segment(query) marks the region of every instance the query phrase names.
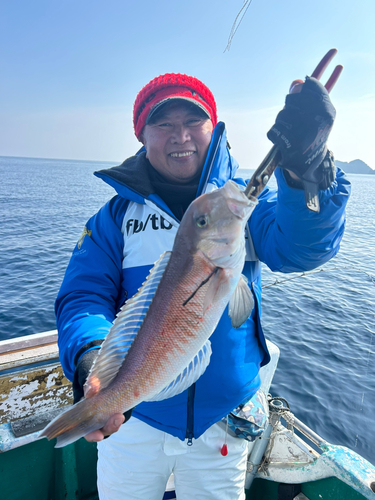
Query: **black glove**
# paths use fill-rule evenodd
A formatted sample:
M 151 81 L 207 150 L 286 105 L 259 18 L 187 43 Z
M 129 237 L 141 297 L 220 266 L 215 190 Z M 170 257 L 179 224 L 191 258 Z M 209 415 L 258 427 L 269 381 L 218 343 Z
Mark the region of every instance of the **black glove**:
M 84 395 L 83 387 L 90 372 L 92 366 L 95 360 L 99 353 L 99 349 L 91 349 L 83 354 L 79 360 L 74 373 L 73 384 L 73 392 L 74 404 L 78 402 Z M 133 409 L 130 409 L 124 413 L 125 419 L 124 423 L 130 419 Z
M 86 381 L 91 369 L 93 364 L 99 353 L 99 349 L 93 349 L 85 352 L 80 358 L 77 365 L 74 373 L 73 382 L 73 403 L 75 404 L 79 401 L 84 397 L 84 392 L 83 387 Z
M 322 84 L 314 78 L 307 77 L 301 92 L 287 95 L 284 109 L 278 114 L 274 125 L 267 134 L 268 138 L 278 147 L 281 153 L 281 167 L 294 173 L 301 179 L 305 194 L 306 202 L 310 209 L 317 210 L 313 208 L 316 203 L 319 211 L 318 196 L 318 190 L 329 186 L 335 178 L 335 168 L 324 167 L 323 160 L 329 161 L 326 143 L 334 122 L 336 112 L 330 100 L 328 92 Z M 330 181 L 327 186 L 327 174 Z

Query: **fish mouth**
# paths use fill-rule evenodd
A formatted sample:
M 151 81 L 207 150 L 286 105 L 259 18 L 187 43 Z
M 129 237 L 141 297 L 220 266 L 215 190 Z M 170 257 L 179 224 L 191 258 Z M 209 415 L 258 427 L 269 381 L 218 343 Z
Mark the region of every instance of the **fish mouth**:
M 225 194 L 227 206 L 231 213 L 240 219 L 247 220 L 254 208 L 257 203 L 257 199 L 249 199 L 235 182 L 231 181 L 228 181 L 223 188 Z
M 238 200 L 229 199 L 228 198 L 227 203 L 228 208 L 233 215 L 239 219 L 245 221 L 249 218 L 253 208 L 252 204 L 251 204 L 248 199 L 247 202 L 243 202 Z

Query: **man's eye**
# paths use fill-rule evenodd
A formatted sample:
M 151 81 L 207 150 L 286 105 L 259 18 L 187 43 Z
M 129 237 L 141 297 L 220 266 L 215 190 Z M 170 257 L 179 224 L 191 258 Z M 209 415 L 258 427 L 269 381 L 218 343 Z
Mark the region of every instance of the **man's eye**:
M 187 125 L 190 126 L 197 126 L 201 124 L 202 120 L 197 118 L 198 119 L 192 119 L 187 122 Z
M 171 125 L 170 123 L 166 122 L 164 123 L 159 123 L 158 126 L 163 128 L 170 127 Z

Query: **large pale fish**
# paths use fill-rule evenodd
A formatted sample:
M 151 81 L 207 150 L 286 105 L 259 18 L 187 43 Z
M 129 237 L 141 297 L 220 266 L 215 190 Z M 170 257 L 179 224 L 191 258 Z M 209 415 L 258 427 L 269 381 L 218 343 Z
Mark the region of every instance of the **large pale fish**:
M 245 225 L 256 203 L 256 199 L 249 200 L 233 181 L 228 181 L 223 188 L 201 196 L 192 203 L 184 215 L 177 233 L 172 251 L 164 253 L 152 269 L 146 281 L 137 294 L 123 306 L 103 344 L 98 357 L 91 371 L 85 386 L 85 398 L 56 418 L 42 431 L 41 436 L 50 439 L 57 437 L 57 447 L 65 446 L 94 430 L 101 428 L 113 413 L 123 413 L 144 401 L 153 401 L 167 398 L 182 392 L 200 377 L 209 363 L 211 349 L 209 339 L 228 304 L 233 327 L 238 327 L 247 319 L 253 306 L 251 293 L 241 273 L 245 257 Z

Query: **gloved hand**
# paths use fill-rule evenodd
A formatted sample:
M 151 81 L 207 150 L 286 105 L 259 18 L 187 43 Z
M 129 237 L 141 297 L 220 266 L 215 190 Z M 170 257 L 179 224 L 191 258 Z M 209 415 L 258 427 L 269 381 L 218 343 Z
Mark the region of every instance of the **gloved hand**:
M 83 354 L 78 361 L 73 380 L 73 392 L 74 404 L 78 402 L 84 395 L 83 387 L 90 372 L 92 366 L 99 353 L 99 349 L 91 349 Z M 113 423 L 109 422 L 102 430 L 94 431 L 92 436 L 88 435 L 86 437 L 88 441 L 96 441 L 100 440 L 100 432 L 106 437 L 110 434 L 116 431 L 120 424 L 118 426 Z M 123 414 L 125 418 L 124 423 L 129 420 L 132 414 L 132 408 Z
M 76 368 L 74 373 L 73 384 L 73 403 L 75 404 L 79 401 L 84 397 L 84 392 L 83 387 L 86 381 L 94 362 L 97 357 L 99 353 L 99 349 L 93 349 L 87 351 L 83 354 L 79 360 Z
M 302 182 L 302 186 L 305 190 L 306 202 L 310 202 L 317 196 L 318 190 L 327 188 L 335 178 L 335 170 L 332 157 L 327 157 L 327 147 L 326 143 L 334 122 L 336 111 L 332 104 L 327 90 L 317 79 L 308 77 L 303 84 L 298 87 L 302 90 L 287 95 L 284 109 L 278 114 L 274 125 L 267 134 L 268 138 L 279 148 L 281 155 L 281 167 L 296 175 Z

